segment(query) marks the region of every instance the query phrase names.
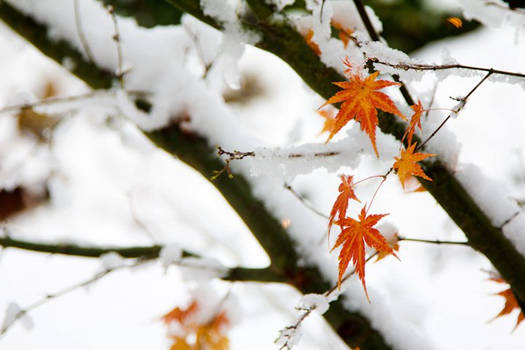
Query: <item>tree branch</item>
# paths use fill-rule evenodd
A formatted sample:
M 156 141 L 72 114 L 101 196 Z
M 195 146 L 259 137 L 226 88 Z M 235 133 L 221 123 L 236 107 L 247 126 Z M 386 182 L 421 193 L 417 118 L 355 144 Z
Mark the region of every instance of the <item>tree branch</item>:
M 163 247 L 162 245 L 127 247 L 96 247 L 84 246 L 70 243 L 66 244 L 53 244 L 23 240 L 15 239 L 8 236 L 0 236 L 0 247 L 7 248 L 15 248 L 34 252 L 56 254 L 87 258 L 100 258 L 102 255 L 110 253 L 117 253 L 123 258 L 149 260 L 158 258 Z M 265 268 L 250 268 L 236 267 L 228 269 L 227 273 L 221 279 L 231 281 L 275 282 L 287 282 L 287 276 L 282 274 L 277 270 L 271 267 Z M 182 257 L 199 257 L 194 252 L 182 251 Z
M 463 69 L 484 72 L 493 74 L 497 74 L 511 76 L 521 78 L 525 78 L 525 73 L 514 72 L 501 70 L 490 68 L 467 65 L 459 64 L 432 65 L 430 64 L 404 63 L 392 63 L 381 60 L 377 58 L 371 58 L 368 60 L 374 63 L 385 65 L 394 68 L 405 70 L 433 71 L 442 70 L 459 69 Z
M 36 252 L 45 253 L 56 254 L 88 258 L 98 258 L 105 254 L 113 252 L 118 254 L 124 258 L 158 258 L 161 250 L 164 246 L 156 245 L 152 246 L 136 247 L 91 247 L 68 243 L 60 244 L 53 244 L 14 239 L 9 236 L 0 236 L 0 246 L 4 248 L 14 248 Z M 185 250 L 182 257 L 193 257 L 197 255 L 186 251 Z

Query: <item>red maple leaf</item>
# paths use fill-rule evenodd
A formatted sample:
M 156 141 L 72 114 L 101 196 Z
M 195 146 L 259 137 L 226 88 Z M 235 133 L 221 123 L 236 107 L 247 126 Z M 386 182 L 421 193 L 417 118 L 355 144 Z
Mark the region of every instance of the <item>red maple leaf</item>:
M 336 123 L 328 138 L 327 142 L 342 128 L 352 119 L 356 119 L 360 123 L 361 129 L 367 133 L 372 143 L 375 152 L 378 157 L 375 133 L 378 122 L 377 113 L 377 109 L 397 115 L 406 121 L 406 119 L 397 108 L 392 100 L 386 94 L 377 91 L 386 87 L 401 84 L 385 80 L 375 80 L 380 72 L 376 72 L 363 79 L 359 73 L 352 74 L 346 69 L 349 81 L 332 83 L 343 89 L 326 101 L 320 108 L 328 104 L 343 102 L 336 117 Z
M 172 322 L 178 322 L 181 326 L 185 324 L 188 317 L 193 314 L 198 310 L 198 302 L 194 299 L 189 306 L 184 309 L 179 308 L 181 307 L 176 307 L 161 317 L 163 321 L 166 325 Z
M 420 119 L 424 110 L 420 100 L 418 100 L 418 104 L 411 106 L 412 110 L 413 108 L 414 113 L 411 118 L 409 126 L 403 136 L 402 140 L 404 140 L 406 136 L 407 138 L 408 145 L 412 143 L 412 138 L 416 127 L 417 127 L 421 130 L 422 128 Z
M 347 176 L 341 175 L 341 183 L 338 189 L 340 193 L 335 201 L 330 214 L 328 228 L 328 236 L 329 234 L 337 213 L 340 220 L 346 217 L 346 212 L 348 207 L 348 203 L 351 198 L 359 202 L 361 201 L 356 197 L 354 190 L 353 180 L 353 176 Z
M 519 325 L 525 318 L 525 316 L 522 311 L 517 299 L 511 288 L 508 288 L 496 294 L 497 295 L 501 296 L 505 299 L 505 303 L 503 309 L 493 318 L 495 319 L 509 314 L 516 309 L 519 311 L 516 323 L 514 329 L 516 329 Z M 502 278 L 500 277 L 490 278 L 490 279 L 495 282 L 504 284 L 508 283 Z
M 417 162 L 425 159 L 429 157 L 435 156 L 435 154 L 419 153 L 414 153 L 415 148 L 416 144 L 415 143 L 408 146 L 407 150 L 401 150 L 401 157 L 393 157 L 396 161 L 392 167 L 397 170 L 398 176 L 404 189 L 405 183 L 412 175 L 420 177 L 429 181 L 432 181 L 432 179 L 426 175 L 423 171 L 421 167 Z
M 366 208 L 366 204 L 362 209 L 359 215 L 359 221 L 351 218 L 346 218 L 342 219 L 338 222 L 343 228 L 332 250 L 340 246 L 342 246 L 338 259 L 339 263 L 338 287 L 340 287 L 341 281 L 350 261 L 352 261 L 356 272 L 363 285 L 367 299 L 370 300 L 367 292 L 365 280 L 365 244 L 376 249 L 379 252 L 385 252 L 397 256 L 386 240 L 377 229 L 373 228 L 381 218 L 389 214 L 383 214 L 367 215 Z

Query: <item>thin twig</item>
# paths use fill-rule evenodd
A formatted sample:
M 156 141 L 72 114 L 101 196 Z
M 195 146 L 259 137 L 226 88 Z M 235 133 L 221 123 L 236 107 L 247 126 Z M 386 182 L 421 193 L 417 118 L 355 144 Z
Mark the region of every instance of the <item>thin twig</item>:
M 365 213 L 368 213 L 373 202 L 378 192 L 381 187 L 385 182 L 387 179 L 388 175 L 392 170 L 394 168 L 392 168 L 386 173 L 387 174 L 382 176 L 382 179 L 375 191 L 368 205 L 368 207 L 365 211 Z
M 490 68 L 473 66 L 460 64 L 454 64 L 436 65 L 428 64 L 406 63 L 392 63 L 384 61 L 374 57 L 375 58 L 368 58 L 371 62 L 385 65 L 393 68 L 405 70 L 435 71 L 438 70 L 459 69 L 463 69 L 479 71 L 486 72 L 492 72 L 492 74 L 497 74 L 525 78 L 525 73 L 513 72 Z
M 4 107 L 0 109 L 0 114 L 9 112 L 18 111 L 22 109 L 33 108 L 41 106 L 72 102 L 99 96 L 110 96 L 115 95 L 116 90 L 94 90 L 84 94 L 70 96 L 60 97 L 53 97 L 40 100 L 33 103 L 29 103 L 12 105 Z M 128 91 L 126 92 L 128 95 L 141 96 L 147 95 L 150 93 L 143 91 Z
M 78 36 L 85 53 L 89 61 L 94 62 L 94 60 L 93 55 L 86 38 L 83 30 L 80 13 L 79 8 L 78 0 L 74 0 L 74 9 L 75 21 L 77 33 Z
M 400 236 L 398 236 L 398 241 L 403 241 L 416 242 L 423 243 L 436 244 L 441 245 L 439 244 L 446 245 L 460 245 L 469 246 L 468 242 L 464 241 L 451 241 L 431 240 L 413 238 L 409 238 Z
M 123 70 L 123 61 L 122 54 L 121 41 L 119 29 L 114 7 L 110 5 L 107 8 L 112 20 L 114 28 L 114 34 L 112 38 L 116 44 L 117 56 L 117 72 L 116 77 L 118 78 L 121 89 L 124 90 L 124 77 L 125 73 Z
M 14 324 L 19 320 L 30 312 L 52 300 L 67 294 L 76 290 L 80 288 L 85 287 L 95 282 L 113 272 L 125 268 L 131 268 L 136 267 L 144 263 L 149 261 L 149 259 L 140 259 L 132 264 L 128 265 L 123 265 L 111 268 L 106 269 L 103 271 L 97 273 L 92 277 L 79 283 L 77 283 L 62 289 L 52 294 L 48 294 L 42 298 L 34 302 L 25 308 L 18 311 L 11 322 L 4 325 L 0 331 L 0 338 L 10 329 L 10 327 Z
M 284 183 L 284 188 L 291 192 L 306 208 L 310 210 L 317 215 L 323 218 L 328 220 L 329 216 L 323 213 L 310 204 L 308 200 L 306 199 L 292 188 L 288 183 Z
M 128 192 L 126 194 L 128 198 L 129 207 L 131 216 L 133 220 L 140 229 L 150 238 L 152 242 L 156 242 L 155 238 L 153 234 L 148 228 L 145 223 L 141 220 L 137 211 L 136 210 L 134 203 L 132 194 Z
M 184 21 L 183 26 L 183 27 L 186 33 L 191 39 L 191 40 L 195 47 L 195 49 L 200 60 L 204 70 L 201 78 L 205 79 L 213 66 L 215 59 L 216 58 L 212 59 L 210 63 L 206 63 L 205 56 L 200 44 L 200 40 L 198 36 L 194 33 L 191 30 Z
M 454 111 L 447 116 L 444 120 L 431 134 L 426 140 L 416 147 L 414 152 L 416 152 L 424 147 L 437 133 L 446 123 L 453 115 L 457 115 L 464 107 L 468 99 L 477 89 L 489 77 L 494 72 L 490 71 L 474 86 L 474 88 L 469 91 L 467 95 L 459 99 L 459 103 Z
M 307 308 L 301 308 L 300 311 L 304 311 L 294 324 L 286 327 L 283 329 L 290 330 L 293 332 L 297 330 L 301 324 L 316 308 L 315 304 L 314 306 Z M 331 288 L 323 293 L 323 297 L 328 297 L 338 288 L 338 284 L 337 284 Z M 348 279 L 355 274 L 356 270 L 354 269 L 346 274 L 344 278 L 340 282 L 343 283 Z M 291 350 L 292 346 L 289 343 L 289 339 L 287 339 L 284 344 L 280 348 L 280 350 L 287 349 Z M 367 263 L 379 253 L 376 251 L 365 260 L 365 264 Z
M 233 174 L 230 168 L 230 162 L 234 160 L 240 160 L 246 157 L 254 157 L 256 153 L 252 152 L 242 152 L 235 150 L 232 152 L 224 150 L 222 147 L 218 146 L 217 149 L 217 153 L 220 157 L 226 154 L 227 158 L 225 160 L 225 166 L 221 170 L 215 171 L 215 173 L 210 180 L 214 180 L 220 176 L 225 170 L 227 173 L 229 178 L 233 178 Z

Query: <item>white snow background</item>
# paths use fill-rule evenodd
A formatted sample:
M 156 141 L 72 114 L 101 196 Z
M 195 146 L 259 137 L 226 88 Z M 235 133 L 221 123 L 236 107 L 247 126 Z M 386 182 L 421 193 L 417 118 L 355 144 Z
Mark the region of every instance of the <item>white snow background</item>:
M 19 183 L 32 185 L 50 175 L 51 202 L 10 220 L 6 225 L 14 237 L 50 242 L 59 241 L 99 245 L 133 246 L 160 243 L 172 246 L 163 263 L 179 254 L 177 247 L 189 249 L 226 266 L 265 267 L 269 260 L 241 221 L 214 188 L 195 171 L 155 147 L 136 129 L 134 122 L 145 128 L 155 128 L 186 107 L 192 114 L 191 126 L 225 149 L 257 150 L 267 158 L 234 162 L 233 169 L 249 175 L 255 190 L 279 219 L 290 219 L 290 230 L 298 243 L 334 282 L 337 275 L 336 254 L 330 254 L 324 240 L 326 221 L 314 215 L 281 187 L 286 180 L 321 211 L 328 212 L 337 194 L 338 174 L 345 170 L 360 178 L 384 172 L 398 147 L 391 137 L 377 134 L 379 152 L 386 160 L 376 160 L 367 138 L 354 128 L 347 130 L 351 137 L 338 136 L 331 147 L 351 148 L 364 143 L 365 149 L 356 154 L 348 152 L 344 170 L 331 163 L 319 170 L 317 161 L 304 164 L 281 163 L 273 147 L 298 147 L 292 150 L 324 147 L 304 143 L 324 142 L 318 135 L 323 121 L 314 111 L 323 103 L 282 61 L 267 53 L 239 43 L 258 40 L 237 31 L 231 13 L 220 13 L 232 23 L 226 39 L 186 16 L 182 26 L 147 29 L 137 28 L 132 20 L 119 18 L 125 67 L 132 68 L 125 83 L 128 88 L 154 91 L 153 120 L 131 109 L 126 96 L 80 102 L 55 131 L 52 147 L 35 146 L 35 141 L 18 135 L 12 113 L 0 116 L 0 184 L 9 189 Z M 234 323 L 229 333 L 232 349 L 272 349 L 279 330 L 294 322 L 300 295 L 287 286 L 204 281 L 208 276 L 157 263 L 118 271 L 89 286 L 52 301 L 30 313 L 33 329 L 27 331 L 20 321 L 0 341 L 0 349 L 167 349 L 169 345 L 160 316 L 174 307 L 188 302 L 194 290 L 210 289 L 222 296 L 229 292 L 236 306 L 229 308 Z M 503 298 L 492 295 L 503 287 L 487 281 L 491 263 L 468 247 L 428 245 L 402 241 L 398 260 L 391 258 L 367 265 L 367 283 L 372 303 L 368 304 L 359 281 L 353 280 L 344 288 L 351 306 L 366 315 L 396 349 L 521 349 L 525 343 L 524 325 L 512 333 L 517 314 L 489 322 L 503 306 Z M 510 84 L 495 76 L 474 93 L 463 110 L 429 145 L 445 159 L 497 224 L 519 209 L 511 199 L 523 200 L 525 193 L 525 123 L 523 119 L 524 84 Z M 120 263 L 109 258 L 98 260 L 56 256 L 6 249 L 0 255 L 0 311 L 24 307 L 52 292 L 89 278 L 109 264 Z M 61 95 L 74 95 L 88 91 L 83 84 L 0 25 L 0 105 L 5 106 L 33 100 L 46 80 L 56 81 Z M 510 25 L 487 26 L 464 36 L 430 45 L 416 55 L 421 62 L 437 62 L 450 56 L 460 63 L 525 72 L 525 33 Z M 384 185 L 374 203 L 373 213 L 391 213 L 384 221 L 395 225 L 404 237 L 464 241 L 463 235 L 428 193 L 404 194 L 398 180 L 392 176 Z M 112 19 L 95 1 L 81 1 L 81 12 L 89 44 L 99 65 L 116 70 Z M 21 0 L 11 2 L 46 23 L 53 23 L 53 36 L 72 40 L 78 47 L 71 1 Z M 304 323 L 298 349 L 347 348 L 315 312 Z M 450 98 L 464 95 L 482 78 L 480 74 L 441 75 L 435 100 L 436 107 L 450 108 L 458 103 Z M 256 76 L 265 94 L 245 105 L 223 103 L 220 93 L 228 86 L 235 86 L 244 73 Z M 205 82 L 198 78 L 203 71 L 187 31 L 200 37 L 205 61 L 217 59 Z M 410 85 L 413 94 L 427 105 L 436 79 L 431 74 Z M 341 46 L 328 40 L 320 44 L 326 64 L 340 63 Z M 510 224 L 507 233 L 524 253 L 523 226 Z M 426 134 L 446 116 L 445 111 L 435 111 L 423 125 Z M 369 198 L 375 189 L 375 182 L 358 188 L 360 198 Z M 421 74 L 406 73 L 403 78 L 418 80 Z M 490 186 L 478 173 L 496 181 Z M 56 112 L 58 107 L 44 107 L 41 111 Z M 191 52 L 186 62 L 180 52 Z M 325 16 L 335 11 L 326 5 Z M 314 23 L 321 33 L 323 23 Z M 136 224 L 137 217 L 147 229 Z M 395 53 L 384 51 L 395 60 Z M 349 207 L 356 214 L 359 206 Z

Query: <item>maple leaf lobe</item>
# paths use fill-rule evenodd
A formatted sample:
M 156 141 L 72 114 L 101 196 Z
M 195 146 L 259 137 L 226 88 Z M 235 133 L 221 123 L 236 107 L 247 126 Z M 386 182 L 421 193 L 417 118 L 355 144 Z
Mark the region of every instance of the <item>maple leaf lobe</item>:
M 420 100 L 418 100 L 418 104 L 412 105 L 411 107 L 414 112 L 410 120 L 409 126 L 405 132 L 402 138 L 402 142 L 407 136 L 407 142 L 409 145 L 412 144 L 412 140 L 415 129 L 417 127 L 421 130 L 422 130 L 421 121 L 420 119 L 424 110 Z
M 367 215 L 366 208 L 366 204 L 362 209 L 357 220 L 348 217 L 339 221 L 343 228 L 332 250 L 342 245 L 340 253 L 338 257 L 339 262 L 338 287 L 340 287 L 344 274 L 350 262 L 352 262 L 356 272 L 363 285 L 366 297 L 370 301 L 367 290 L 365 280 L 365 244 L 375 249 L 380 252 L 385 252 L 397 256 L 386 240 L 377 229 L 373 227 L 384 217 L 389 214 L 381 214 Z
M 376 143 L 376 129 L 378 122 L 377 113 L 377 109 L 381 109 L 385 112 L 397 115 L 403 119 L 406 119 L 387 95 L 378 91 L 389 86 L 401 85 L 398 83 L 385 80 L 375 80 L 380 72 L 375 72 L 363 79 L 359 74 L 348 74 L 349 81 L 341 82 L 334 82 L 335 85 L 343 89 L 327 100 L 320 108 L 328 104 L 342 103 L 336 117 L 336 121 L 335 126 L 328 137 L 327 142 L 353 118 L 360 123 L 361 130 L 368 134 L 377 157 L 378 153 Z
M 412 175 L 420 177 L 429 181 L 433 180 L 425 174 L 422 169 L 418 162 L 425 159 L 436 155 L 435 154 L 419 153 L 414 153 L 416 144 L 415 143 L 408 146 L 406 150 L 401 150 L 401 157 L 393 157 L 396 161 L 393 166 L 393 167 L 397 172 L 399 178 L 402 184 L 403 188 L 405 188 L 405 183 Z
M 338 188 L 339 194 L 335 201 L 330 214 L 329 218 L 328 231 L 328 236 L 332 226 L 337 215 L 337 213 L 340 220 L 346 217 L 346 212 L 348 207 L 348 203 L 350 199 L 356 200 L 357 202 L 361 202 L 356 196 L 354 191 L 353 176 L 350 175 L 348 176 L 341 175 L 341 182 Z

